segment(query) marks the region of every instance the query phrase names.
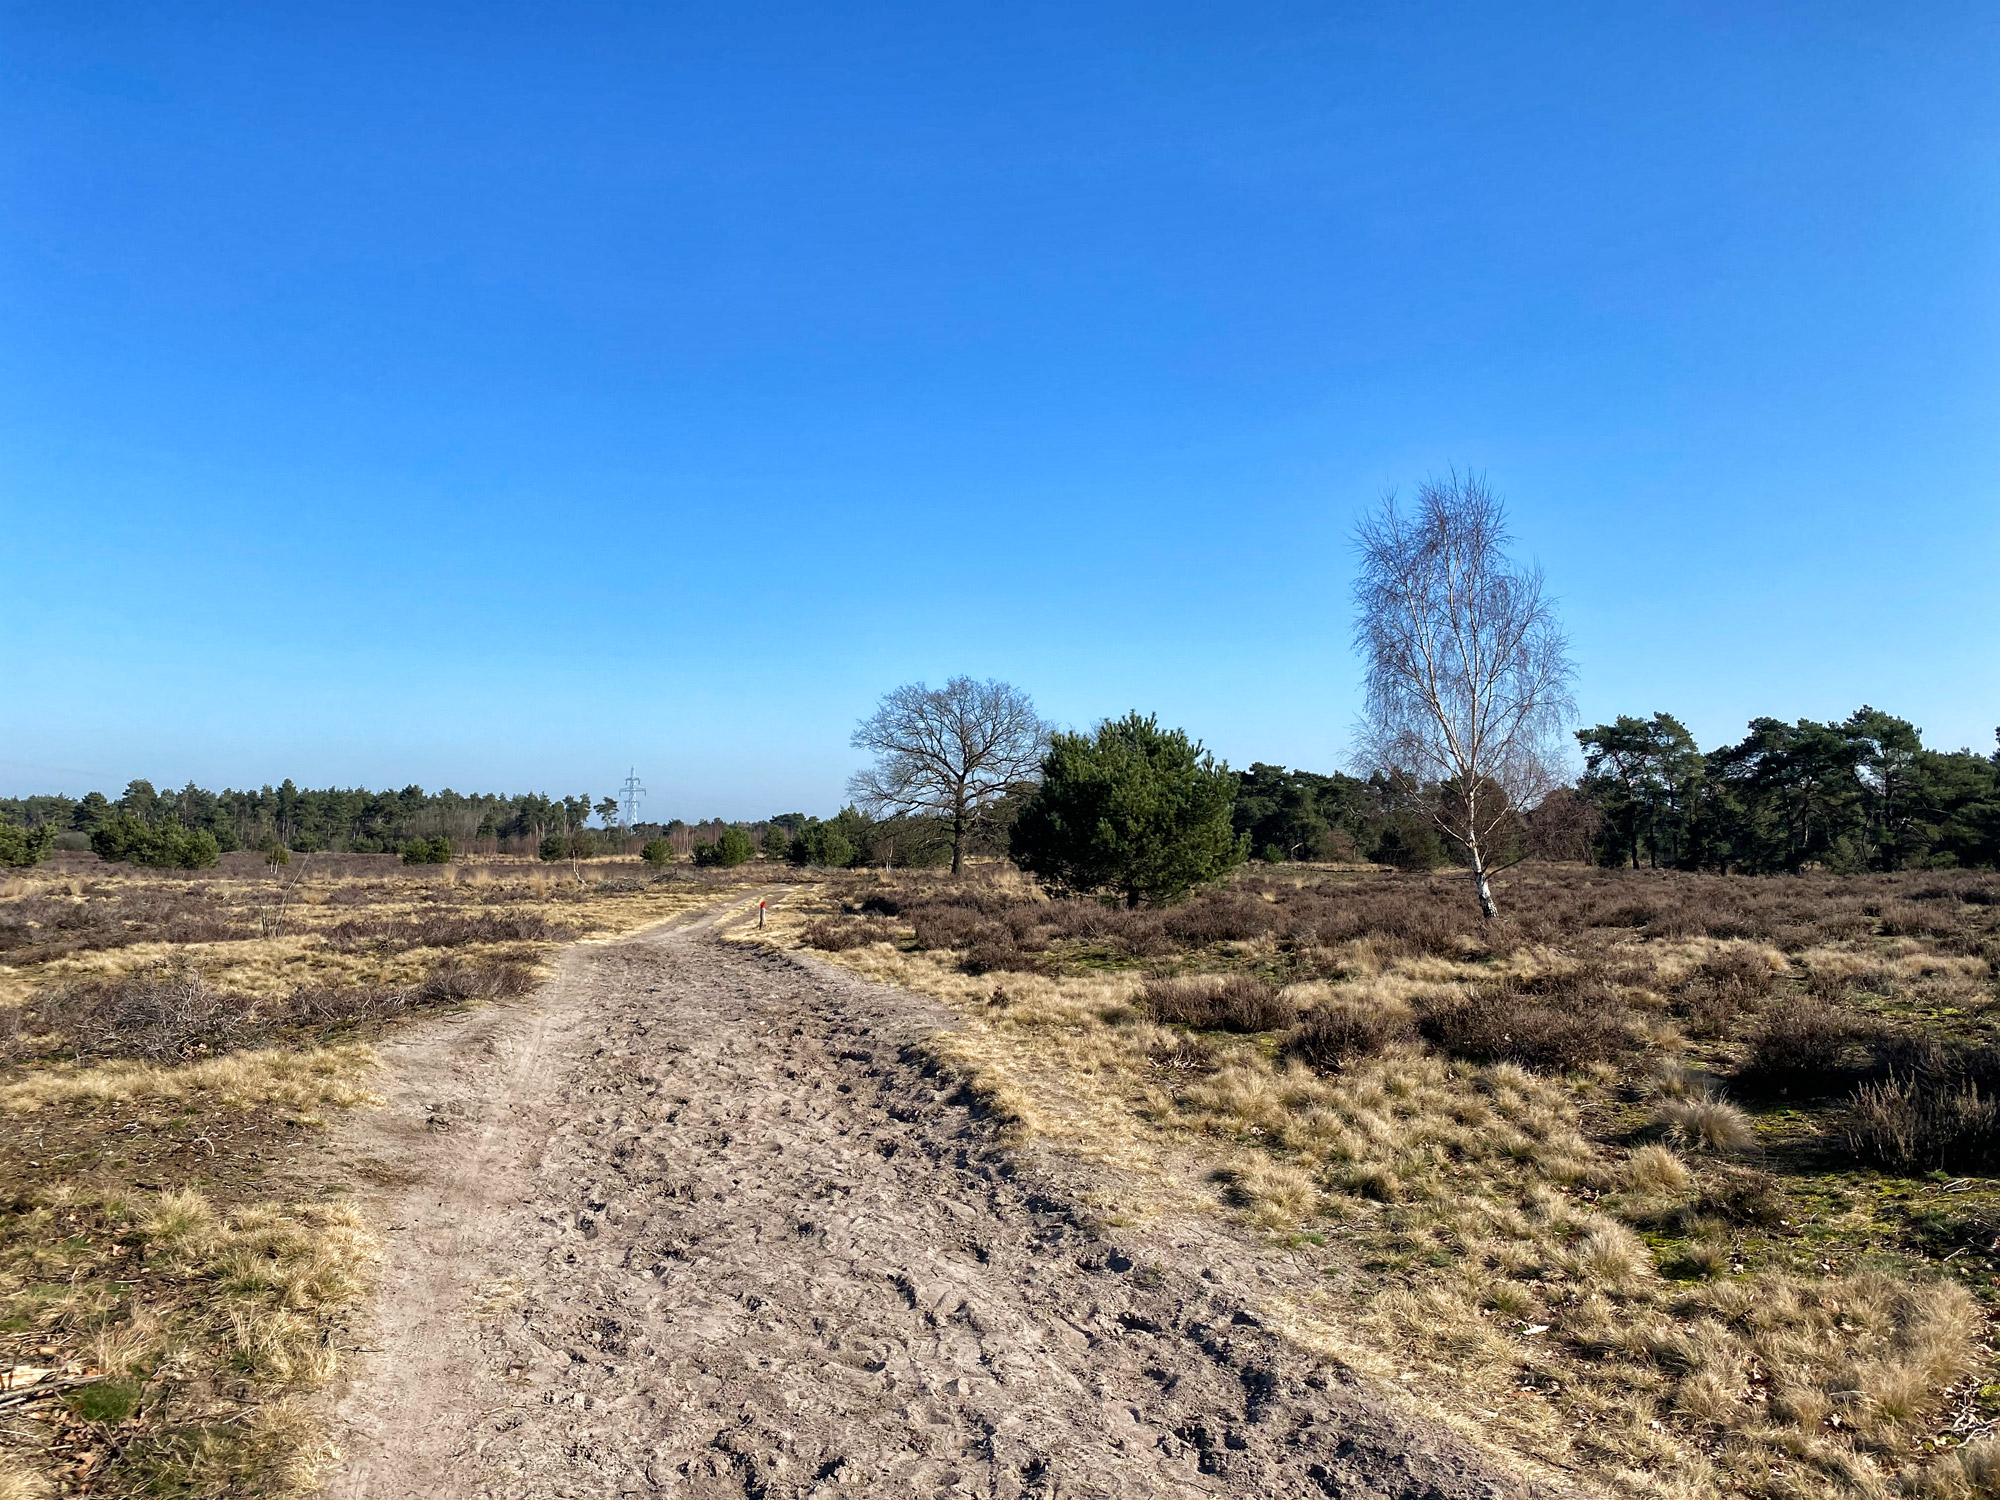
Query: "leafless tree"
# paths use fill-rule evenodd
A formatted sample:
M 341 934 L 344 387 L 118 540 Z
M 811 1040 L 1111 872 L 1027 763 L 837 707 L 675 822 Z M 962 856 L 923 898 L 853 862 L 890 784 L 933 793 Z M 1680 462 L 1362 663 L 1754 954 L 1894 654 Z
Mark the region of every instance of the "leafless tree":
M 1568 688 L 1575 669 L 1539 569 L 1510 563 L 1504 508 L 1480 477 L 1454 475 L 1422 485 L 1411 514 L 1399 509 L 1393 492 L 1357 528 L 1356 642 L 1368 662 L 1360 757 L 1368 769 L 1383 771 L 1467 856 L 1482 912 L 1489 919 L 1497 915 L 1489 877 L 1515 860 L 1504 848 L 1519 816 L 1558 783 L 1558 736 L 1574 709 Z
M 953 873 L 961 872 L 968 837 L 985 807 L 1035 777 L 1048 739 L 1048 727 L 1039 719 L 1027 694 L 1005 683 L 957 677 L 935 691 L 920 683 L 903 686 L 885 696 L 873 715 L 859 724 L 850 743 L 877 755 L 877 763 L 850 779 L 849 794 L 870 814 L 930 816 L 950 821 Z

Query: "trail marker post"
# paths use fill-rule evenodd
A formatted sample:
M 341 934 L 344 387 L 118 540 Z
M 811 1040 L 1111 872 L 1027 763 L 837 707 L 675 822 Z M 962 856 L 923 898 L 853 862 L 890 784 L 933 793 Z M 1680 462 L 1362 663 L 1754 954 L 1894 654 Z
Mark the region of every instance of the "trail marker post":
M 760 898 L 759 907 L 759 917 L 758 926 L 761 930 L 765 924 L 765 913 L 767 904 L 766 900 Z

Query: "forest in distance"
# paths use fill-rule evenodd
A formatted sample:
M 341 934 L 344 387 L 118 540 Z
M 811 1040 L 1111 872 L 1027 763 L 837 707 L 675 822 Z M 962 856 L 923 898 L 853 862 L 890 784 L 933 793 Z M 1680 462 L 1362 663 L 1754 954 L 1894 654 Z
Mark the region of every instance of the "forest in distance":
M 1583 774 L 1519 811 L 1509 835 L 1514 857 L 1748 874 L 2000 866 L 2000 754 L 1930 749 L 1910 722 L 1866 706 L 1841 721 L 1755 719 L 1742 740 L 1704 752 L 1674 716 L 1626 717 L 1576 732 Z M 217 849 L 397 853 L 419 840 L 446 840 L 460 852 L 538 852 L 555 836 L 584 835 L 585 853 L 633 852 L 657 840 L 678 859 L 728 843 L 743 852 L 805 864 L 925 866 L 950 859 L 950 831 L 938 817 L 874 817 L 849 805 L 826 819 L 793 811 L 760 819 L 625 823 L 615 798 L 348 788 L 300 789 L 289 778 L 276 787 L 212 792 L 191 783 L 167 792 L 136 779 L 119 795 L 0 797 L 0 824 L 35 834 L 45 846 L 84 850 L 111 825 L 208 834 Z M 1452 864 L 1457 853 L 1384 777 L 1310 772 L 1255 762 L 1233 776 L 1232 825 L 1249 857 L 1270 862 L 1374 862 L 1407 870 Z M 1024 795 L 1016 792 L 985 809 L 969 843 L 974 852 L 999 853 Z

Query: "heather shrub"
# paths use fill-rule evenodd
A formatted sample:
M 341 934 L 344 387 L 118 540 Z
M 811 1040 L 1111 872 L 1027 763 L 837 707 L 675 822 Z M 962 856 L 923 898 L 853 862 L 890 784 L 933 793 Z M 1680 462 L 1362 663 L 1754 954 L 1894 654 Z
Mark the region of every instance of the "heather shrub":
M 514 913 L 437 914 L 421 919 L 409 933 L 412 947 L 453 947 L 487 943 L 537 941 L 567 942 L 578 936 L 577 929 L 531 911 Z
M 227 1051 L 238 1045 L 250 1025 L 255 1005 L 249 998 L 211 990 L 200 971 L 181 964 L 163 963 L 111 978 L 58 986 L 33 997 L 23 1006 L 21 1032 L 51 1037 L 57 1049 L 81 1060 L 87 1056 L 130 1057 L 162 1062 Z
M 938 905 L 919 908 L 909 914 L 917 945 L 928 950 L 968 948 L 977 936 L 990 930 L 990 924 L 976 911 L 953 905 Z
M 1283 915 L 1278 906 L 1243 891 L 1204 891 L 1164 916 L 1163 927 L 1168 936 L 1188 946 L 1205 946 L 1211 943 L 1258 938 L 1273 931 Z
M 265 1044 L 287 1029 L 331 1026 L 376 1019 L 422 1005 L 447 1005 L 519 995 L 534 987 L 532 971 L 516 963 L 466 963 L 448 958 L 415 986 L 302 987 L 280 1000 L 263 1000 L 211 988 L 200 971 L 184 964 L 164 963 L 106 979 L 51 987 L 0 1013 L 8 1025 L 5 1050 L 14 1057 L 131 1058 L 170 1064 Z
M 807 925 L 800 937 L 807 946 L 826 952 L 847 951 L 889 939 L 888 931 L 880 923 L 818 919 Z
M 1858 1086 L 1840 1120 L 1841 1137 L 1858 1157 L 1907 1173 L 1935 1169 L 1960 1172 L 1989 1172 L 2000 1166 L 2000 1050 L 1990 1046 L 1951 1045 L 1931 1035 L 1888 1039 L 1876 1049 L 1876 1077 Z
M 1372 1055 L 1415 1034 L 1414 1017 L 1407 1007 L 1397 1004 L 1369 1004 L 1346 1001 L 1328 1001 L 1315 1006 L 1286 1036 L 1281 1055 L 1299 1061 L 1321 1073 L 1336 1073 L 1349 1059 Z
M 1736 1077 L 1738 1086 L 1770 1093 L 1812 1095 L 1831 1093 L 1851 1084 L 1869 1063 L 1869 1043 L 1879 1035 L 1879 1027 L 1860 1014 L 1822 999 L 1805 996 L 1791 999 L 1778 1006 L 1761 1026 Z
M 525 993 L 535 985 L 532 973 L 525 966 L 513 963 L 471 964 L 448 958 L 436 967 L 415 989 L 414 998 L 424 1003 L 447 1004 L 502 998 Z
M 999 971 L 1032 970 L 1040 966 L 1037 956 L 1018 947 L 1004 930 L 996 932 L 989 929 L 977 936 L 965 952 L 961 965 L 965 972 L 976 974 Z
M 1608 992 L 1589 996 L 1551 992 L 1537 993 L 1512 980 L 1480 986 L 1468 997 L 1429 1008 L 1417 1022 L 1421 1035 L 1445 1053 L 1478 1063 L 1510 1062 L 1541 1071 L 1562 1071 L 1615 1057 L 1629 1046 L 1624 1007 Z
M 1251 976 L 1238 974 L 1226 976 L 1193 976 L 1150 982 L 1139 997 L 1140 1008 L 1161 1023 L 1185 1025 L 1197 1030 L 1219 1030 L 1246 1034 L 1276 1030 L 1293 1020 L 1292 1008 L 1267 984 Z

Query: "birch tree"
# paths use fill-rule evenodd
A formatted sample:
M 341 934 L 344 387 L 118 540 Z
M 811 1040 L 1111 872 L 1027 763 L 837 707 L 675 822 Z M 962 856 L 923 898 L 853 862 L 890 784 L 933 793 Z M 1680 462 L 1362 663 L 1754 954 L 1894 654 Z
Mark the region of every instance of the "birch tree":
M 1357 528 L 1356 642 L 1368 665 L 1360 759 L 1380 772 L 1465 855 L 1483 916 L 1497 917 L 1490 877 L 1518 857 L 1505 850 L 1512 822 L 1559 782 L 1559 735 L 1574 710 L 1568 687 L 1575 670 L 1539 568 L 1511 563 L 1504 508 L 1479 477 L 1454 475 L 1423 485 L 1408 513 L 1390 495 Z

